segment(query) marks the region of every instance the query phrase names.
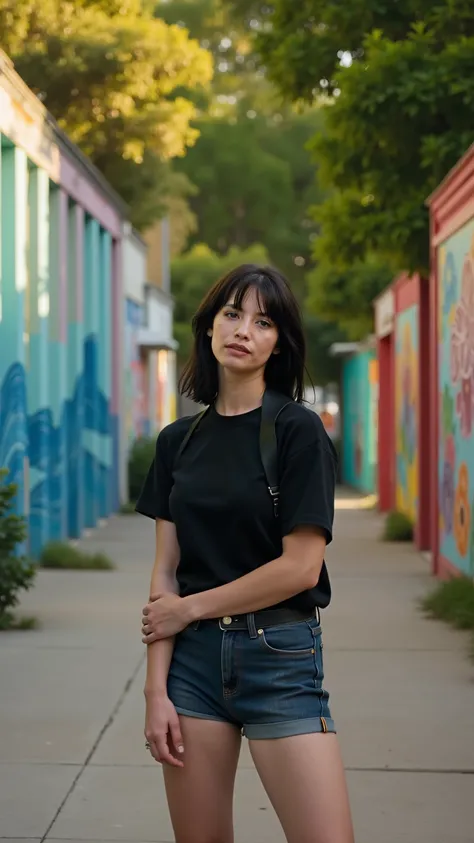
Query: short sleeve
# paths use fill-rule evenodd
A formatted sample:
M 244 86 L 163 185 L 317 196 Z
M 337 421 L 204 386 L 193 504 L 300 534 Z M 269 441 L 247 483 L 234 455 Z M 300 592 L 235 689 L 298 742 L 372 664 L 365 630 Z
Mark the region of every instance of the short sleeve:
M 280 481 L 280 513 L 283 537 L 290 534 L 296 527 L 310 525 L 320 527 L 325 531 L 327 543 L 331 543 L 334 514 L 334 504 L 336 477 L 336 458 L 329 445 L 325 445 L 322 440 L 319 439 L 288 455 L 282 470 Z
M 158 518 L 172 522 L 169 506 L 169 499 L 173 482 L 172 475 L 167 463 L 165 442 L 161 433 L 157 439 L 155 455 L 147 475 L 135 508 L 137 512 L 153 519 Z

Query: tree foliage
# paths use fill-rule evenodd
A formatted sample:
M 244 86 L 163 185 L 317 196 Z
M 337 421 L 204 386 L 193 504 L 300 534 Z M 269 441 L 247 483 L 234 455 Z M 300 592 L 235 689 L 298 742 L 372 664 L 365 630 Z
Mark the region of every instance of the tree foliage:
M 162 162 L 182 155 L 196 140 L 198 131 L 191 125 L 197 111 L 185 92 L 209 84 L 212 74 L 211 55 L 181 28 L 153 18 L 148 0 L 0 0 L 0 26 L 3 47 L 14 61 L 16 69 L 32 90 L 38 94 L 60 125 L 131 204 L 134 218 L 141 223 L 151 221 L 146 217 L 157 213 L 149 199 L 159 188 L 163 175 Z M 148 204 L 148 214 L 142 209 Z
M 215 69 L 212 87 L 208 91 L 207 102 L 200 100 L 201 106 L 210 116 L 220 116 L 231 115 L 237 106 L 245 101 L 248 107 L 253 107 L 260 113 L 271 113 L 275 108 L 277 97 L 277 90 L 267 80 L 264 72 L 258 69 L 251 35 L 242 21 L 237 16 L 231 17 L 228 3 L 223 0 L 163 0 L 156 5 L 155 14 L 162 18 L 168 23 L 185 27 L 213 56 Z
M 309 278 L 309 304 L 322 316 L 335 318 L 355 339 L 367 328 L 371 305 L 366 298 L 379 292 L 390 276 L 402 270 L 428 272 L 429 260 L 428 196 L 474 140 L 474 9 L 469 0 L 400 0 L 396 3 L 381 0 L 349 0 L 345 5 L 308 0 L 295 4 L 289 0 L 277 0 L 264 4 L 234 0 L 231 7 L 255 18 L 256 44 L 269 75 L 290 101 L 326 99 L 324 130 L 316 135 L 311 145 L 321 185 L 326 192 L 324 201 L 312 210 L 320 232 L 313 251 L 318 265 Z
M 331 94 L 339 85 L 339 80 L 335 78 L 338 71 L 352 60 L 366 60 L 365 41 L 368 34 L 378 31 L 391 41 L 396 42 L 406 39 L 414 26 L 421 23 L 428 29 L 435 29 L 448 40 L 454 35 L 470 37 L 473 33 L 473 12 L 471 0 L 440 0 L 436 4 L 429 0 L 352 0 L 344 3 L 321 0 L 262 0 L 228 0 L 225 4 L 232 16 L 253 33 L 255 48 L 270 77 L 288 100 L 310 100 L 322 94 Z
M 367 251 L 376 252 L 398 269 L 427 273 L 429 262 L 429 232 L 426 199 L 474 140 L 474 38 L 459 37 L 445 42 L 423 26 L 418 26 L 403 40 L 394 42 L 375 32 L 365 40 L 365 62 L 356 62 L 339 76 L 341 94 L 327 110 L 325 131 L 313 141 L 313 149 L 323 184 L 337 189 L 317 213 L 322 232 L 317 254 L 330 260 L 337 254 L 347 262 L 362 258 Z
M 316 226 L 308 214 L 308 207 L 318 200 L 318 190 L 314 177 L 314 167 L 304 145 L 317 128 L 319 118 L 317 113 L 270 117 L 255 115 L 252 119 L 238 112 L 233 122 L 226 118 L 206 119 L 199 123 L 200 139 L 178 167 L 195 183 L 198 192 L 191 200 L 191 206 L 198 220 L 198 227 L 193 242 L 205 242 L 216 252 L 225 254 L 232 245 L 245 249 L 256 243 L 264 244 L 273 263 L 288 275 L 297 292 L 301 293 L 311 249 L 311 235 L 316 232 Z
M 310 311 L 329 321 L 335 322 L 345 334 L 344 339 L 358 340 L 365 337 L 373 331 L 373 302 L 376 296 L 386 288 L 394 278 L 389 265 L 382 261 L 372 257 L 346 266 L 321 262 L 308 274 L 308 296 L 307 305 Z

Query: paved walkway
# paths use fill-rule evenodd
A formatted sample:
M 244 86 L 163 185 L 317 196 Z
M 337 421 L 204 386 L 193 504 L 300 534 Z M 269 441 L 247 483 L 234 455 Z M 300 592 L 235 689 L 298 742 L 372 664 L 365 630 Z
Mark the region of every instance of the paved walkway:
M 119 841 L 131 843 L 166 843 L 174 841 L 166 809 L 160 768 L 148 757 L 143 740 L 143 646 L 140 640 L 140 612 L 147 591 L 153 553 L 153 525 L 138 516 L 115 517 L 84 544 L 108 552 L 119 564 L 116 572 L 40 572 L 35 590 L 25 597 L 21 610 L 38 615 L 43 627 L 37 632 L 0 633 L 0 840 L 5 841 Z M 426 563 L 408 546 L 386 546 L 377 541 L 381 522 L 376 513 L 358 510 L 355 496 L 340 494 L 338 506 L 335 541 L 328 554 L 334 593 L 333 603 L 324 616 L 327 684 L 331 693 L 347 770 L 358 843 L 472 843 L 474 836 L 474 666 L 468 661 L 464 635 L 420 616 L 415 603 L 430 585 Z M 236 789 L 236 843 L 283 843 L 283 838 L 244 746 Z

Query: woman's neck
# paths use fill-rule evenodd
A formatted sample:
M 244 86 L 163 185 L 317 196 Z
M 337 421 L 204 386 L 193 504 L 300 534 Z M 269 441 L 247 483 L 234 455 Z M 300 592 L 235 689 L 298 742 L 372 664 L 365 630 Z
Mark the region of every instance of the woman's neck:
M 228 372 L 222 371 L 220 375 L 219 393 L 215 403 L 216 409 L 221 415 L 228 416 L 243 414 L 257 408 L 262 405 L 262 400 L 265 389 L 265 384 L 263 378 L 260 374 L 252 376 L 244 380 L 242 377 L 237 378 Z

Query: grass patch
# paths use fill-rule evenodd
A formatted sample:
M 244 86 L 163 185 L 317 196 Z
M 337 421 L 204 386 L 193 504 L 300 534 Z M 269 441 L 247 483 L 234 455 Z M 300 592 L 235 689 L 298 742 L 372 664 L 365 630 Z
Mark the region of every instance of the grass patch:
M 469 629 L 474 631 L 474 582 L 466 576 L 459 576 L 439 583 L 434 590 L 420 601 L 422 608 L 429 616 L 446 621 L 456 628 L 465 630 Z
M 120 513 L 123 514 L 135 514 L 135 510 L 136 502 L 134 501 L 129 501 L 121 505 L 120 509 Z
M 12 613 L 7 611 L 0 614 L 0 631 L 21 631 L 34 630 L 39 628 L 39 622 L 37 618 L 33 616 L 25 616 L 18 618 Z
M 384 529 L 382 535 L 382 540 L 390 542 L 408 542 L 413 540 L 413 525 L 410 519 L 405 513 L 395 510 L 387 513 Z
M 442 620 L 457 629 L 471 631 L 471 642 L 470 655 L 474 661 L 474 581 L 466 576 L 459 576 L 439 583 L 434 590 L 421 600 L 421 609 L 430 617 Z
M 89 570 L 113 570 L 116 566 L 107 555 L 100 553 L 88 554 L 69 544 L 60 542 L 51 542 L 44 547 L 40 559 L 41 568 L 56 569 Z

